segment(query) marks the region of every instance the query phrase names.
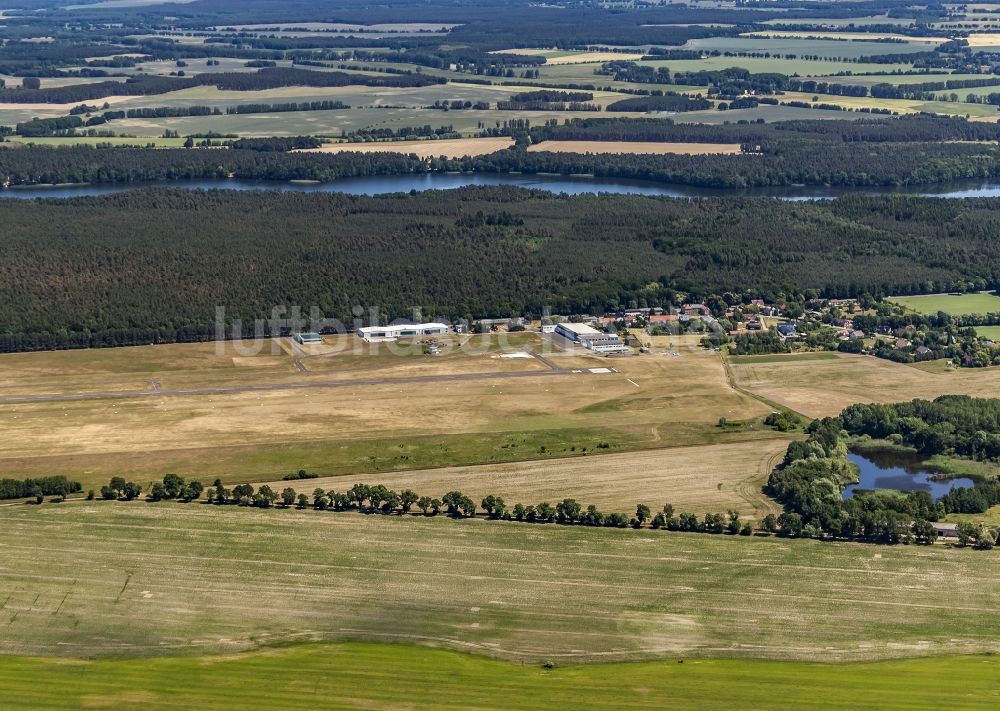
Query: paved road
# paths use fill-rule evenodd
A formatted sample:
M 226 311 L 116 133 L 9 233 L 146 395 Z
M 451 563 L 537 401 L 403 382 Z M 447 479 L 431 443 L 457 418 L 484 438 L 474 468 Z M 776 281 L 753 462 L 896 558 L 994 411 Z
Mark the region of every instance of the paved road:
M 557 368 L 545 371 L 527 371 L 478 373 L 347 380 L 312 380 L 299 382 L 230 386 L 167 389 L 161 387 L 138 391 L 117 391 L 82 393 L 63 393 L 38 395 L 0 396 L 0 404 L 142 398 L 148 397 L 201 395 L 325 388 L 337 388 L 357 386 L 390 385 L 435 382 L 466 381 L 531 377 L 544 377 L 588 374 L 587 370 L 575 372 L 567 369 Z

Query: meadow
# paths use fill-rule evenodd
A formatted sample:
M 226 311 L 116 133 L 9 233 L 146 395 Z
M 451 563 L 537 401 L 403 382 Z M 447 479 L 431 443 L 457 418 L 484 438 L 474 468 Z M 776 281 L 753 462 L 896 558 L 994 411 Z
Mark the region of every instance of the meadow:
M 891 301 L 918 312 L 926 314 L 935 314 L 941 311 L 954 316 L 1000 312 L 1000 297 L 991 292 L 981 292 L 970 294 L 939 294 L 919 296 L 899 297 L 891 297 Z
M 994 554 L 947 547 L 881 546 L 786 539 L 557 526 L 427 517 L 228 507 L 194 503 L 95 502 L 6 506 L 0 520 L 1 624 L 0 651 L 3 655 L 111 658 L 231 654 L 289 642 L 377 641 L 423 644 L 531 664 L 661 659 L 726 658 L 839 662 L 1000 652 L 1000 619 L 991 613 L 1000 603 L 1000 559 Z
M 339 643 L 298 645 L 220 657 L 194 657 L 129 660 L 61 660 L 13 657 L 0 657 L 0 686 L 10 693 L 4 705 L 12 711 L 43 711 L 84 708 L 107 711 L 136 707 L 153 711 L 186 707 L 209 711 L 234 708 L 270 711 L 277 701 L 288 711 L 340 708 L 529 709 L 567 707 L 582 709 L 631 709 L 669 699 L 671 709 L 704 709 L 706 699 L 729 697 L 745 708 L 848 709 L 909 709 L 919 705 L 958 709 L 992 709 L 997 703 L 995 684 L 998 665 L 994 657 L 957 657 L 832 665 L 809 663 L 729 660 L 693 660 L 589 665 L 523 666 L 446 651 L 398 644 Z

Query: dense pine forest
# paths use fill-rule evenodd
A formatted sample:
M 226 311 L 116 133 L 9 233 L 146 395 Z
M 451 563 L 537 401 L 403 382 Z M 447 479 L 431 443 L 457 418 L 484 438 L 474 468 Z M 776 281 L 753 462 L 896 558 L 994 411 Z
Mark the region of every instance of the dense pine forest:
M 171 190 L 157 189 L 59 201 L 2 201 L 0 216 L 5 231 L 0 254 L 0 350 L 123 344 L 213 338 L 216 305 L 225 307 L 228 318 L 267 318 L 275 306 L 319 307 L 324 315 L 350 322 L 353 305 L 378 306 L 389 317 L 411 316 L 413 306 L 439 318 L 531 313 L 600 311 L 620 306 L 670 304 L 677 290 L 696 295 L 748 290 L 771 298 L 811 290 L 831 296 L 936 291 L 974 280 L 994 288 L 1000 281 L 1000 200 L 953 201 L 906 197 L 854 197 L 814 204 L 754 199 L 683 200 L 626 196 L 565 196 L 496 186 L 375 198 L 328 194 Z M 504 219 L 468 219 L 481 213 L 487 218 L 503 213 Z

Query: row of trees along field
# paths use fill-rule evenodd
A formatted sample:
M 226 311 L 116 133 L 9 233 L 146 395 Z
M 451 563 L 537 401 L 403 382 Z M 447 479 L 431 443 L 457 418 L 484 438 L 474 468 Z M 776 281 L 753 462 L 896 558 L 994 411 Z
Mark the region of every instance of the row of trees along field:
M 670 306 L 679 291 L 696 298 L 744 290 L 766 295 L 813 293 L 824 297 L 920 293 L 932 282 L 939 290 L 973 282 L 992 288 L 1000 283 L 1000 243 L 995 238 L 998 200 L 940 200 L 901 196 L 853 197 L 807 204 L 755 199 L 678 200 L 632 196 L 558 195 L 509 187 L 473 187 L 375 198 L 334 194 L 150 189 L 66 200 L 0 201 L 5 238 L 0 248 L 0 351 L 215 339 L 217 307 L 223 307 L 228 324 L 241 319 L 244 334 L 253 334 L 256 319 L 270 319 L 275 307 L 317 308 L 321 316 L 351 324 L 354 306 L 377 307 L 389 319 L 410 316 L 414 307 L 442 319 L 534 313 L 596 313 L 634 306 Z M 231 151 L 265 158 L 274 154 Z
M 855 491 L 853 498 L 842 500 L 840 491 L 856 478 L 856 470 L 846 457 L 850 437 L 865 435 L 888 440 L 892 445 L 910 447 L 927 456 L 939 454 L 991 461 L 1000 460 L 1000 400 L 948 395 L 935 400 L 883 405 L 852 405 L 836 418 L 817 419 L 808 427 L 808 440 L 791 442 L 782 463 L 772 472 L 765 491 L 784 505 L 786 516 L 795 516 L 803 534 L 838 538 L 871 540 L 886 543 L 896 543 L 949 513 L 981 513 L 1000 502 L 1000 484 L 993 481 L 971 488 L 956 488 L 935 503 L 927 492 Z M 997 531 L 977 530 L 977 545 L 990 548 L 997 541 Z
M 707 514 L 702 517 L 687 512 L 675 513 L 674 507 L 668 503 L 655 513 L 646 504 L 638 504 L 633 515 L 619 512 L 603 512 L 593 505 L 586 506 L 569 497 L 556 503 L 520 504 L 508 505 L 501 496 L 486 495 L 478 505 L 468 496 L 457 490 L 450 491 L 438 498 L 419 494 L 409 489 L 398 492 L 383 485 L 355 484 L 343 492 L 315 488 L 310 496 L 289 486 L 278 492 L 266 484 L 256 488 L 247 482 L 228 488 L 218 479 L 206 490 L 199 481 L 188 481 L 173 472 L 153 484 L 145 500 L 151 502 L 175 500 L 185 503 L 199 500 L 204 492 L 206 503 L 264 508 L 279 507 L 341 512 L 356 511 L 367 514 L 406 515 L 418 511 L 426 516 L 436 516 L 443 512 L 453 518 L 477 517 L 478 507 L 488 519 L 522 522 L 637 529 L 645 527 L 673 531 L 749 535 L 754 533 L 792 535 L 783 518 L 769 515 L 759 521 L 756 530 L 750 521 L 741 519 L 738 512 L 731 510 L 724 514 Z M 99 491 L 102 499 L 128 501 L 139 500 L 142 487 L 121 477 L 115 477 Z M 95 494 L 91 491 L 87 497 L 94 500 Z
M 418 514 L 436 516 L 442 513 L 457 520 L 481 516 L 493 520 L 527 523 L 642 529 L 745 536 L 778 534 L 785 537 L 821 536 L 822 532 L 796 512 L 766 515 L 755 523 L 741 518 L 738 512 L 708 513 L 701 517 L 691 512 L 677 512 L 669 502 L 655 512 L 647 504 L 638 504 L 633 514 L 618 512 L 603 512 L 593 505 L 584 505 L 572 498 L 566 498 L 554 504 L 546 501 L 537 504 L 507 503 L 503 497 L 491 494 L 483 497 L 479 504 L 457 489 L 438 497 L 423 495 L 409 489 L 398 492 L 381 484 L 373 485 L 357 483 L 342 492 L 315 488 L 310 496 L 288 485 L 279 491 L 266 484 L 256 487 L 246 482 L 229 488 L 218 479 L 206 490 L 199 481 L 188 481 L 172 472 L 153 484 L 145 498 L 146 502 L 177 501 L 189 503 L 203 499 L 206 504 L 267 508 L 277 507 L 339 512 L 354 511 L 371 515 L 402 516 Z M 858 532 L 848 538 L 881 543 L 933 543 L 938 535 L 930 522 L 936 519 L 937 512 L 925 494 L 906 503 L 905 513 L 899 513 L 897 536 L 887 536 L 882 521 L 887 512 L 871 509 L 869 500 L 858 514 Z M 115 477 L 99 491 L 103 500 L 135 501 L 140 498 L 142 487 L 122 477 Z M 975 542 L 977 548 L 991 548 L 996 536 L 970 526 L 962 531 L 961 545 Z M 926 517 L 913 520 L 914 510 Z M 95 492 L 91 491 L 86 498 L 95 499 Z
M 1000 146 L 975 142 L 1000 140 L 1000 126 L 991 124 L 927 117 L 854 121 L 811 121 L 782 124 L 746 124 L 721 126 L 677 125 L 658 119 L 600 119 L 532 127 L 519 120 L 487 133 L 515 135 L 519 147 L 483 156 L 425 161 L 393 155 L 275 154 L 255 157 L 214 150 L 111 148 L 74 147 L 57 150 L 27 147 L 0 151 L 0 180 L 13 184 L 84 182 L 116 182 L 233 176 L 246 179 L 303 179 L 329 181 L 345 176 L 404 173 L 427 170 L 578 174 L 635 179 L 717 188 L 738 188 L 792 185 L 889 186 L 938 183 L 964 179 L 990 180 L 1000 177 Z M 549 140 L 610 141 L 614 140 L 741 144 L 746 155 L 585 155 L 581 153 L 527 152 L 520 147 Z M 25 122 L 19 129 L 38 135 L 78 128 L 84 123 L 79 116 Z

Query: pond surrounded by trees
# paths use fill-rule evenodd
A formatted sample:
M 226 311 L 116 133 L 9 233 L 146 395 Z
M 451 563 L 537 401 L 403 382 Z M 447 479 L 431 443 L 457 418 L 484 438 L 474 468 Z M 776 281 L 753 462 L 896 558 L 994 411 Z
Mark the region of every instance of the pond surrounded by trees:
M 928 492 L 935 501 L 956 488 L 972 488 L 976 483 L 970 478 L 935 479 L 938 473 L 924 465 L 925 460 L 918 454 L 891 450 L 868 451 L 864 455 L 851 452 L 847 458 L 859 468 L 859 482 L 846 487 L 841 494 L 843 499 L 853 498 L 855 490 L 879 490 L 923 491 Z
M 102 195 L 149 187 L 166 187 L 184 189 L 268 190 L 341 193 L 359 195 L 371 195 L 431 190 L 445 190 L 477 185 L 507 185 L 573 195 L 603 193 L 685 198 L 726 196 L 761 197 L 789 200 L 831 199 L 855 194 L 872 195 L 894 193 L 947 198 L 1000 197 L 1000 184 L 977 182 L 948 183 L 895 188 L 865 187 L 795 186 L 738 189 L 708 188 L 608 177 L 567 176 L 546 174 L 485 173 L 427 173 L 344 178 L 325 183 L 302 181 L 297 182 L 233 179 L 207 180 L 201 179 L 146 183 L 121 183 L 42 186 L 16 186 L 0 191 L 0 198 L 63 198 Z

